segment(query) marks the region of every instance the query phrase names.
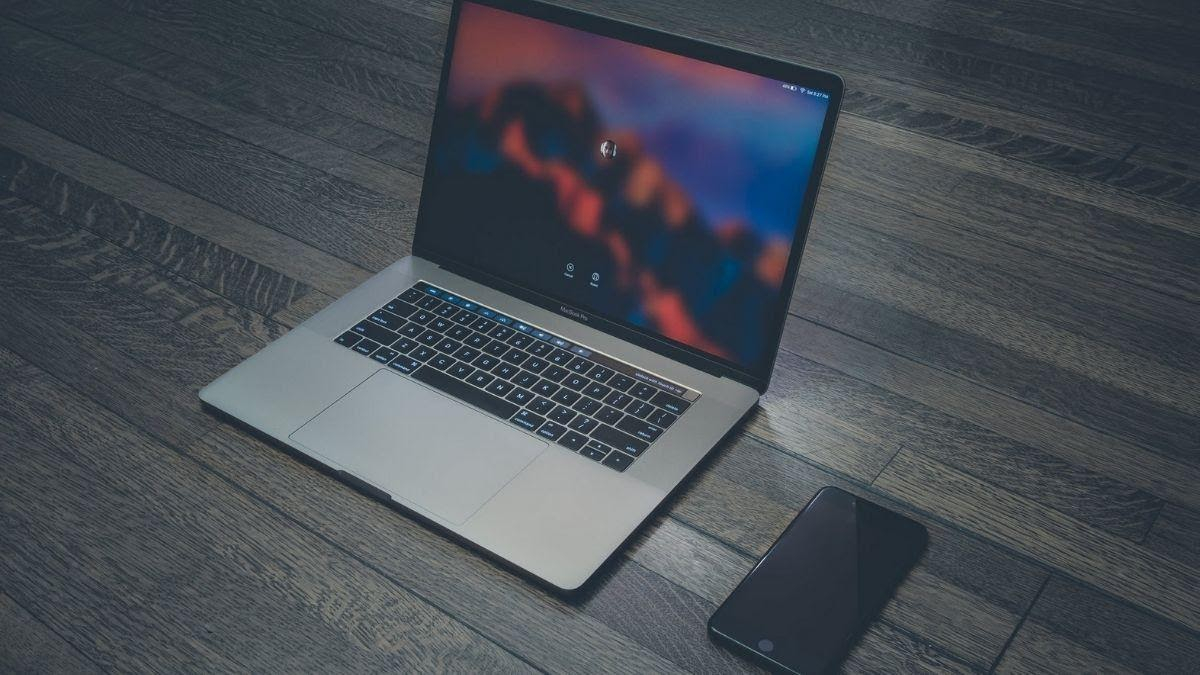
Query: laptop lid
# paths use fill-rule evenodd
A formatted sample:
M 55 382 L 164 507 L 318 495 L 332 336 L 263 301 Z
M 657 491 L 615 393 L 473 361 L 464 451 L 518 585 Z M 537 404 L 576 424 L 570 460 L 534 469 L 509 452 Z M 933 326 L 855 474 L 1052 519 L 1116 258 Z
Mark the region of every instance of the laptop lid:
M 769 381 L 842 92 L 842 80 L 831 74 L 526 0 L 466 0 L 454 4 L 416 229 L 414 252 L 452 270 L 705 371 L 729 376 L 765 392 Z

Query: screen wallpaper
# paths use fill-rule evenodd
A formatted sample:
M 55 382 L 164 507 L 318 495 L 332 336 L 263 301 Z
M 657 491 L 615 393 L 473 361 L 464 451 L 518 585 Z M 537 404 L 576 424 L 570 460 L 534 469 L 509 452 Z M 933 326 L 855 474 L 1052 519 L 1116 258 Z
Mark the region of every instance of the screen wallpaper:
M 437 249 L 494 274 L 599 315 L 633 324 L 754 371 L 771 356 L 771 313 L 777 303 L 828 104 L 828 95 L 787 83 L 471 3 L 463 3 L 438 137 L 433 142 L 422 233 Z

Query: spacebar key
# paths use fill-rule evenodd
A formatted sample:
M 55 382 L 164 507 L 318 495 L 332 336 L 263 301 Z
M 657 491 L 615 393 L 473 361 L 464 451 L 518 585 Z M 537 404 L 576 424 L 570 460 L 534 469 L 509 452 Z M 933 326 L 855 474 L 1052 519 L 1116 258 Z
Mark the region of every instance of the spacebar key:
M 504 419 L 508 418 L 520 409 L 519 406 L 494 396 L 467 383 L 429 366 L 423 366 L 410 376 L 443 392 Z

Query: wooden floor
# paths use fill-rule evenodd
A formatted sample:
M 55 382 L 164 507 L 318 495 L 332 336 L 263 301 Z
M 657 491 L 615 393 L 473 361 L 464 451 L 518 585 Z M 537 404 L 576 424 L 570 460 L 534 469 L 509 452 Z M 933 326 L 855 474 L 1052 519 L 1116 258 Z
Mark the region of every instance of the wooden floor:
M 449 3 L 414 0 L 0 0 L 0 670 L 500 671 L 721 672 L 753 669 L 706 640 L 705 619 L 820 485 L 837 485 L 905 511 L 931 529 L 929 552 L 847 660 L 847 671 L 1198 671 L 1200 660 L 1200 29 L 1194 2 L 1105 0 L 757 0 L 565 0 L 567 5 L 838 71 L 850 87 L 771 390 L 748 422 L 582 596 L 557 598 L 205 413 L 195 394 L 200 387 L 409 250 Z

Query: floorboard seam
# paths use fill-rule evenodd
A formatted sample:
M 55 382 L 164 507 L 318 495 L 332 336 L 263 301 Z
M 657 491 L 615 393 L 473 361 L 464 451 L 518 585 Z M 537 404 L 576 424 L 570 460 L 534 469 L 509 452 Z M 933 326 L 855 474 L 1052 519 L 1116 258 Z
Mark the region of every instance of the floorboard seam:
M 922 367 L 927 368 L 1020 404 L 1034 409 L 1061 420 L 1084 427 L 1114 441 L 1125 443 L 1172 462 L 1187 464 L 1182 458 L 1171 455 L 1135 440 L 1115 437 L 1109 432 L 1095 427 L 1083 421 L 1064 416 L 1039 404 L 1019 398 L 982 382 L 971 379 L 952 371 L 897 352 L 892 349 L 823 322 L 818 319 L 789 311 L 789 315 L 841 335 Z M 882 389 L 911 402 L 934 409 L 978 427 L 987 428 L 982 425 L 963 418 L 922 402 L 907 395 L 846 372 L 834 366 L 813 359 L 785 343 L 781 343 L 780 349 L 792 355 L 832 369 L 859 382 Z M 1010 440 L 1017 441 L 1005 434 L 989 429 L 988 430 Z
M 1114 164 L 1110 169 L 1099 181 L 1109 184 L 1108 182 L 1135 151 L 1141 147 L 1141 143 L 1134 143 Z
M 15 605 L 27 613 L 33 620 L 37 622 L 58 638 L 83 660 L 88 663 L 96 667 L 99 672 L 113 672 L 104 667 L 82 651 L 71 641 L 65 636 L 18 600 L 9 592 L 0 587 L 0 593 L 11 600 Z
M 1021 617 L 988 670 L 989 674 L 994 673 L 1002 660 L 1004 655 L 1007 651 L 1026 622 L 1038 600 L 1048 585 L 1050 579 L 1054 576 L 1054 572 L 1049 572 L 1043 582 L 1035 594 L 1028 607 Z
M 444 614 L 476 635 L 535 670 L 542 673 L 548 672 L 495 640 L 472 624 L 449 610 L 432 601 L 421 593 L 405 585 L 383 570 L 366 560 L 356 553 L 342 546 L 322 533 L 309 527 L 287 512 L 249 488 L 238 484 L 210 465 L 170 444 L 170 449 L 183 458 L 193 463 L 236 491 L 245 495 L 312 536 L 393 584 L 397 587 L 419 599 L 424 604 Z M 199 443 L 222 427 L 215 427 L 196 439 L 193 443 Z

